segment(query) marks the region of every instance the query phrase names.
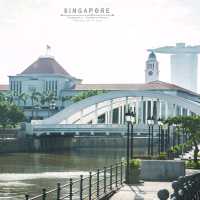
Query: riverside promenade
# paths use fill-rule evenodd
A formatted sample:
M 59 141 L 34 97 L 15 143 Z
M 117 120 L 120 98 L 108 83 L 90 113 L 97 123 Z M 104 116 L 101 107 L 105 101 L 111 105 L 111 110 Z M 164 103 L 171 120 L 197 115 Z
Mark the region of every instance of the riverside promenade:
M 157 193 L 160 189 L 167 189 L 171 194 L 173 191 L 173 190 L 171 186 L 172 182 L 154 182 L 146 181 L 144 182 L 139 184 L 131 185 L 126 185 L 126 184 L 116 193 L 109 199 L 112 200 L 158 200 Z M 187 169 L 186 171 L 186 175 L 190 175 L 196 173 L 200 173 L 200 170 L 193 170 Z

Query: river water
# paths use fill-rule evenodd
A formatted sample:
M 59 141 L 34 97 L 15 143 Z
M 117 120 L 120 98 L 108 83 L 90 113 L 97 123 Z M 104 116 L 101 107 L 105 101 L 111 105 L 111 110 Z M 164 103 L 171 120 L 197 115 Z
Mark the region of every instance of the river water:
M 84 175 L 88 175 L 88 172 L 100 168 L 100 169 L 120 161 L 125 157 L 125 149 L 107 149 L 102 150 L 86 149 L 88 150 L 74 151 L 68 152 L 46 153 L 21 153 L 5 154 L 1 154 L 0 161 L 0 199 L 5 200 L 9 199 L 15 200 L 24 199 L 24 194 L 29 194 L 32 196 L 41 193 L 41 188 L 53 189 L 59 181 L 63 185 L 68 182 L 69 178 L 79 178 L 81 174 Z

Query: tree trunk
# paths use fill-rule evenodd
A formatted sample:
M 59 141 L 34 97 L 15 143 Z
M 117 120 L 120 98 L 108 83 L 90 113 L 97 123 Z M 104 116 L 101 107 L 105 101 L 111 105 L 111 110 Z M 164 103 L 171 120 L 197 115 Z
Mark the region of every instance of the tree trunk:
M 193 140 L 194 146 L 195 146 L 194 153 L 194 162 L 197 163 L 198 161 L 198 154 L 199 150 L 198 145 L 196 141 L 197 140 Z

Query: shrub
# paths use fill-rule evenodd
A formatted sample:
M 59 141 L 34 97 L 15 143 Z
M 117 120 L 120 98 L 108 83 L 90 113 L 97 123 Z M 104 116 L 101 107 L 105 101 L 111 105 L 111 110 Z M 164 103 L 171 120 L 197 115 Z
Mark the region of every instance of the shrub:
M 136 169 L 140 168 L 141 164 L 141 160 L 139 159 L 132 159 L 130 162 L 130 167 Z
M 193 169 L 200 169 L 200 161 L 196 162 L 192 161 L 194 160 L 189 160 L 187 161 L 186 162 L 186 168 Z
M 168 157 L 166 152 L 161 152 L 159 156 L 158 155 L 158 160 L 167 160 L 167 156 Z

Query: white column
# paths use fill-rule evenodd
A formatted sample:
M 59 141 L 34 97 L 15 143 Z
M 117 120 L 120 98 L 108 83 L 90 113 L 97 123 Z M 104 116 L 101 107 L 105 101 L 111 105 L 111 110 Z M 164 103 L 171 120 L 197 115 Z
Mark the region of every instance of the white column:
M 123 125 L 124 123 L 124 113 L 125 115 L 124 108 L 124 104 L 122 104 L 122 111 L 121 118 L 122 116 L 121 121 Z
M 105 124 L 108 124 L 108 112 L 105 112 Z
M 156 103 L 157 115 L 157 121 L 160 117 L 160 102 L 158 98 Z
M 183 107 L 180 106 L 180 115 L 183 116 Z
M 176 114 L 176 104 L 173 104 L 173 115 L 175 118 Z
M 151 118 L 153 115 L 153 100 L 151 99 L 150 103 L 151 101 Z
M 118 124 L 121 124 L 121 107 L 122 106 L 118 107 Z
M 146 109 L 145 112 L 145 123 L 147 123 L 148 113 L 148 101 L 144 101 Z
M 142 95 L 141 100 L 141 124 L 143 124 L 143 101 L 144 99 Z
M 136 101 L 136 123 L 138 123 L 139 119 L 138 121 L 139 117 L 139 103 L 137 99 Z
M 168 104 L 169 103 L 165 102 L 165 119 L 169 118 L 168 117 Z
M 160 101 L 159 110 L 159 115 L 161 119 L 162 117 L 162 101 Z
M 109 123 L 112 124 L 113 114 L 113 100 L 111 100 L 110 103 L 110 116 Z

